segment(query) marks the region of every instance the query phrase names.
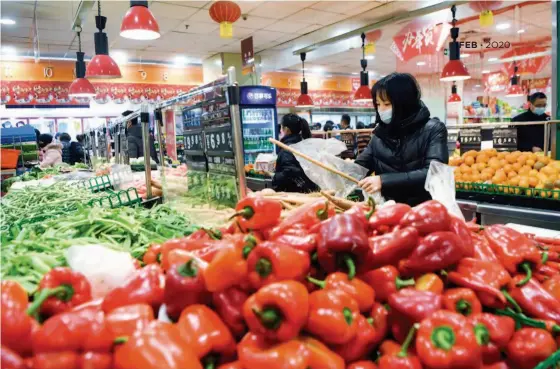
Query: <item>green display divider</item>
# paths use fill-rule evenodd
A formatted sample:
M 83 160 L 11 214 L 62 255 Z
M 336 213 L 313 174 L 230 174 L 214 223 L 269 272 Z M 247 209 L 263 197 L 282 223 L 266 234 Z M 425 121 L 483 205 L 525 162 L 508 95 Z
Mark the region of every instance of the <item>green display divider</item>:
M 126 206 L 131 206 L 142 203 L 142 199 L 138 195 L 136 188 L 129 188 L 129 189 L 116 192 L 112 192 L 110 195 L 90 200 L 88 205 L 93 206 L 97 204 L 103 207 L 107 207 L 114 208 Z
M 234 176 L 222 174 L 208 173 L 208 194 L 209 202 L 219 207 L 224 207 L 235 208 L 238 201 L 237 188 L 237 178 Z
M 459 191 L 480 193 L 489 195 L 493 195 L 497 194 L 502 195 L 529 198 L 539 198 L 553 200 L 560 200 L 560 189 L 541 189 L 504 185 L 482 183 L 460 182 L 456 182 L 456 190 Z

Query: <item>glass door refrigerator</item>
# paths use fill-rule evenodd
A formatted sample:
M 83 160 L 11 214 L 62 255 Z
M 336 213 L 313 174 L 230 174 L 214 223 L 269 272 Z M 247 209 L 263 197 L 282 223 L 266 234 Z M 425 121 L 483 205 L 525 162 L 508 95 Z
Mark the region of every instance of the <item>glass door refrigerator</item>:
M 261 153 L 275 153 L 275 145 L 269 142 L 269 138 L 277 139 L 279 131 L 278 127 L 276 105 L 276 89 L 264 86 L 240 86 L 240 105 L 244 150 L 244 154 L 245 168 L 248 176 L 255 178 L 267 178 L 264 174 L 256 172 L 252 169 L 257 157 Z

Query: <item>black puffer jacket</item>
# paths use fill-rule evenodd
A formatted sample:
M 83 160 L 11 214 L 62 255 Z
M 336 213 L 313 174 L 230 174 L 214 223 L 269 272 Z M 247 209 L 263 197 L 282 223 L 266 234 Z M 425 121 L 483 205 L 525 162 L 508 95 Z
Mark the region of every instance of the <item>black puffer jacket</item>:
M 443 122 L 436 118 L 430 119 L 430 113 L 427 107 L 423 106 L 417 113 L 396 126 L 380 123 L 376 129 L 368 146 L 358 157 L 354 162 L 381 176 L 382 188 L 382 193 L 385 198 L 405 203 L 413 206 L 430 199 L 430 194 L 423 188 L 431 161 L 435 160 L 447 164 L 449 156 L 447 145 L 447 130 Z
M 277 159 L 275 173 L 272 182 L 272 186 L 275 191 L 295 192 L 304 193 L 314 192 L 319 190 L 319 187 L 307 177 L 301 166 L 293 154 L 290 152 L 280 149 Z M 287 145 L 295 144 L 303 140 L 300 135 L 289 135 L 282 138 L 281 142 Z

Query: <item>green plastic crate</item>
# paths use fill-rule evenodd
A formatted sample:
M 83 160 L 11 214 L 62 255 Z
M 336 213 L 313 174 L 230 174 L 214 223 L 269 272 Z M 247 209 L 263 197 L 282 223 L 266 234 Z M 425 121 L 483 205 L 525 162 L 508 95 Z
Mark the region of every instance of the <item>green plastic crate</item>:
M 111 192 L 111 194 L 107 196 L 95 199 L 90 200 L 89 205 L 93 206 L 97 204 L 103 207 L 107 207 L 114 208 L 126 206 L 132 206 L 136 204 L 142 204 L 142 199 L 138 195 L 136 188 L 131 187 L 129 189 L 116 192 Z

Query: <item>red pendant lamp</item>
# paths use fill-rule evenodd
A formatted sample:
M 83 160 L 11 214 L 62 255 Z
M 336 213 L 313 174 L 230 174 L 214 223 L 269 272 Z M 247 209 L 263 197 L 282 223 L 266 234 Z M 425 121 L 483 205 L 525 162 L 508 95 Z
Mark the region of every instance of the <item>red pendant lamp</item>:
M 312 99 L 308 93 L 308 85 L 306 80 L 305 82 L 305 69 L 304 64 L 306 57 L 306 53 L 301 53 L 300 56 L 302 63 L 302 80 L 300 84 L 300 96 L 298 97 L 296 106 L 299 108 L 311 108 L 315 106 Z
M 451 28 L 450 32 L 452 40 L 449 44 L 450 61 L 444 66 L 440 79 L 442 81 L 449 82 L 470 79 L 471 77 L 467 69 L 460 58 L 460 45 L 457 39 L 459 35 L 459 28 L 455 27 L 456 23 L 456 8 L 454 4 L 451 8 L 453 17 L 452 22 L 453 27 Z
M 102 31 L 106 27 L 107 18 L 101 15 L 101 8 L 100 1 L 98 1 L 98 15 L 95 17 L 96 21 L 96 26 L 99 31 L 94 34 L 95 51 L 95 55 L 92 60 L 88 63 L 86 71 L 86 78 L 109 79 L 122 78 L 121 72 L 117 64 L 109 55 L 108 39 L 107 34 Z
M 522 87 L 519 83 L 519 76 L 517 75 L 518 69 L 518 68 L 515 61 L 514 62 L 514 73 L 512 77 L 511 78 L 511 84 L 508 88 L 506 95 L 506 97 L 513 97 L 524 96 L 525 94 Z
M 452 94 L 450 96 L 448 100 L 449 103 L 457 102 L 461 102 L 462 101 L 460 96 L 459 96 L 457 92 L 457 88 L 455 83 L 454 81 L 451 90 Z
M 86 68 L 84 60 L 84 54 L 81 50 L 81 28 L 77 27 L 78 46 L 76 66 L 76 79 L 72 83 L 69 88 L 69 97 L 94 97 L 96 94 L 95 88 L 88 79 L 84 78 L 85 76 Z
M 362 55 L 361 64 L 362 70 L 360 73 L 360 86 L 356 92 L 354 96 L 354 101 L 368 101 L 372 102 L 372 96 L 371 91 L 369 87 L 369 76 L 366 70 L 367 66 L 367 61 L 365 58 L 365 41 L 366 37 L 365 33 L 361 33 L 362 45 Z
M 148 7 L 148 1 L 133 1 L 135 0 L 129 2 L 131 6 L 123 18 L 120 30 L 120 36 L 130 39 L 137 40 L 151 40 L 158 39 L 160 35 L 159 27 L 157 21 Z

